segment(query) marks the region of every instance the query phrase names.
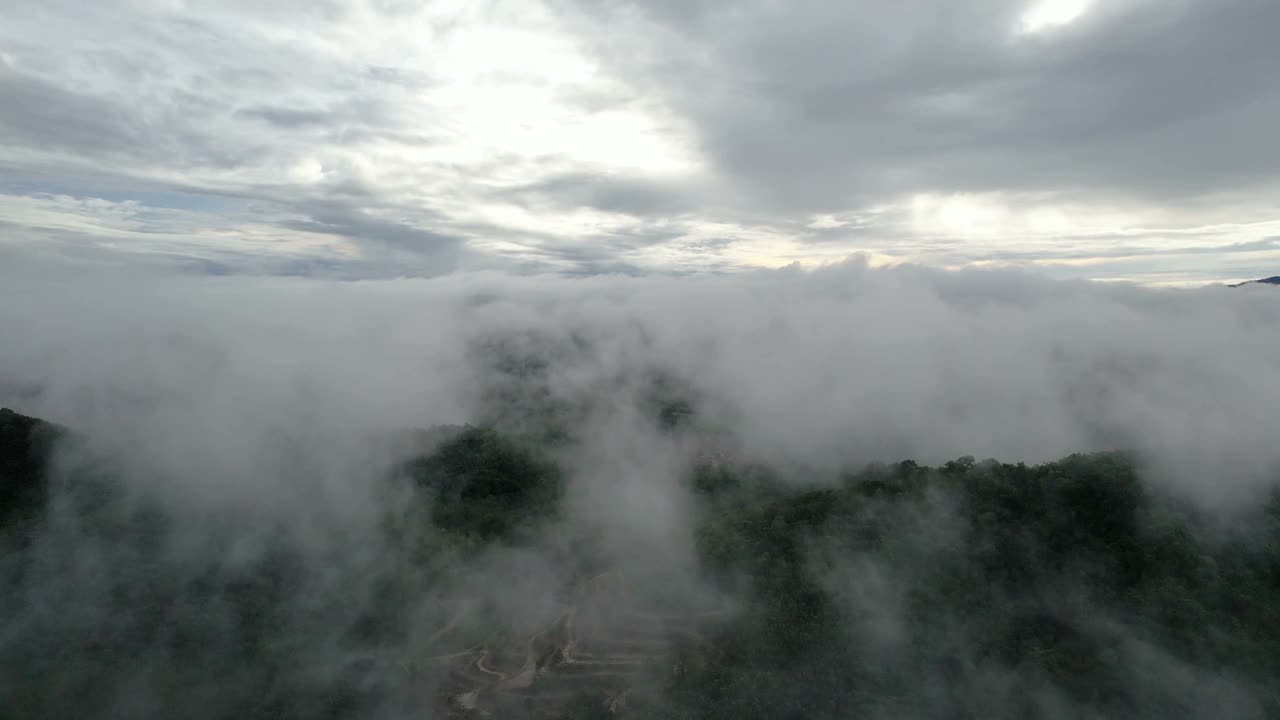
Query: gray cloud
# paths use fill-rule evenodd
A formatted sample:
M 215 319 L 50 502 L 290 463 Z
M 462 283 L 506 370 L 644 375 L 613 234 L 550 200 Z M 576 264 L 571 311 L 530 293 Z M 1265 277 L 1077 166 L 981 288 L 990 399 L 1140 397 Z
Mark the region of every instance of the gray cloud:
M 1147 223 L 1203 233 L 1203 247 L 1251 242 L 1246 225 L 1269 221 L 1277 160 L 1271 129 L 1280 107 L 1272 81 L 1278 58 L 1265 30 L 1277 20 L 1273 6 L 1260 0 L 1101 1 L 1076 22 L 1036 38 L 1012 33 L 1025 2 L 801 4 L 533 1 L 458 12 L 412 3 L 239 3 L 166 10 L 135 0 L 79 5 L 25 2 L 0 32 L 0 90 L 10 99 L 0 110 L 0 185 L 16 195 L 62 194 L 142 203 L 175 191 L 269 209 L 252 215 L 210 206 L 189 227 L 215 238 L 297 231 L 335 233 L 369 258 L 360 271 L 404 261 L 433 273 L 456 267 L 569 268 L 720 269 L 741 264 L 829 260 L 858 251 L 937 263 L 1125 258 Z M 904 195 L 988 190 L 1008 198 L 1012 218 L 1027 196 L 1104 216 L 1096 237 L 1077 229 L 1020 240 L 1017 227 L 975 233 L 915 224 Z M 1231 263 L 1209 251 L 1202 271 L 1160 253 L 1167 241 L 1153 234 L 1145 243 L 1151 262 L 1059 266 L 1076 275 L 1227 280 L 1274 274 L 1264 247 Z M 487 29 L 537 27 L 525 40 L 485 46 Z M 190 253 L 176 241 L 167 249 L 117 236 L 121 252 Z M 839 227 L 810 227 L 813 212 L 860 218 Z M 83 227 L 62 236 L 93 243 L 106 233 Z M 197 257 L 229 269 L 264 265 L 210 257 Z M 38 222 L 8 239 L 46 233 Z M 755 238 L 735 245 L 706 244 L 716 238 Z M 1232 222 L 1243 228 L 1229 237 L 1213 229 Z
M 0 142 L 14 146 L 28 145 L 67 151 L 96 153 L 136 149 L 142 144 L 146 134 L 142 123 L 112 98 L 66 90 L 34 77 L 24 76 L 12 70 L 0 69 L 0 92 L 8 99 L 0 109 Z
M 1143 259 L 1158 256 L 1166 258 L 1182 256 L 1213 256 L 1220 259 L 1226 259 L 1236 254 L 1247 253 L 1270 252 L 1280 249 L 1280 238 L 1266 238 L 1255 241 L 1217 245 L 1179 246 L 1175 248 L 1161 247 L 1158 241 L 1165 236 L 1153 235 L 1144 242 L 1128 244 L 1132 237 L 1125 237 L 1126 244 L 1100 248 L 1061 251 L 1053 256 L 1052 261 L 1123 259 L 1130 258 Z M 1046 260 L 1043 253 L 1030 250 L 988 250 L 976 255 L 961 242 L 939 243 L 930 246 L 932 251 L 959 258 L 1016 261 Z M 1120 239 L 1113 236 L 1102 238 L 1113 242 Z M 891 248 L 887 254 L 896 254 Z M 910 251 L 897 251 L 904 255 Z
M 14 384 L 50 387 L 49 405 L 34 410 L 92 423 L 93 411 L 76 400 L 121 385 L 148 385 L 150 360 L 132 354 L 182 328 L 200 327 L 206 341 L 237 358 L 237 374 L 213 384 L 252 404 L 271 402 L 281 423 L 339 411 L 401 425 L 466 420 L 469 361 L 458 353 L 479 337 L 526 330 L 554 339 L 587 338 L 589 351 L 570 356 L 550 383 L 555 392 L 609 393 L 613 380 L 653 366 L 685 381 L 722 414 L 748 452 L 767 458 L 826 458 L 833 463 L 911 457 L 929 463 L 965 454 L 1031 462 L 1082 450 L 1133 447 L 1161 465 L 1164 476 L 1188 491 L 1221 500 L 1236 497 L 1280 464 L 1272 439 L 1279 426 L 1272 385 L 1258 380 L 1275 374 L 1277 310 L 1269 294 L 1219 288 L 1178 292 L 1051 282 L 1021 273 L 936 273 L 917 268 L 877 272 L 855 264 L 814 273 L 793 270 L 722 278 L 557 280 L 469 274 L 435 280 L 342 285 L 223 280 L 141 281 L 136 288 L 82 278 L 84 292 L 61 300 L 42 284 L 50 272 L 26 271 L 5 289 L 26 302 L 5 302 L 2 329 L 12 338 L 0 360 Z M 241 411 L 221 391 L 206 398 L 185 364 L 165 369 L 186 402 L 209 403 L 210 419 Z M 105 342 L 104 331 L 121 350 L 118 360 L 104 359 L 87 344 Z M 21 310 L 36 300 L 50 315 L 36 328 Z M 284 396 L 308 388 L 334 388 L 299 405 Z M 255 401 L 277 372 L 301 373 Z M 272 350 L 260 358 L 247 351 L 259 343 Z M 478 293 L 492 299 L 480 305 L 463 302 Z
M 921 191 L 1037 190 L 1088 196 L 1111 193 L 1159 199 L 1227 190 L 1274 180 L 1275 148 L 1269 129 L 1280 114 L 1280 94 L 1269 80 L 1280 68 L 1280 55 L 1266 33 L 1280 20 L 1275 4 L 1259 0 L 1103 3 L 1055 36 L 1014 38 L 1013 32 L 1025 2 L 986 0 L 958 5 L 954 3 L 707 3 L 692 9 L 676 3 L 614 3 L 588 11 L 606 19 L 624 11 L 646 19 L 661 31 L 633 33 L 629 41 L 601 43 L 600 54 L 638 82 L 654 88 L 695 123 L 702 146 L 719 168 L 755 200 L 803 211 L 839 209 L 891 193 Z
M 86 432 L 91 451 L 123 463 L 132 495 L 153 499 L 176 513 L 162 565 L 138 567 L 136 550 L 104 544 L 78 527 L 53 524 L 38 540 L 47 572 L 30 584 L 41 597 L 5 628 L 5 668 L 42 669 L 78 683 L 89 669 L 31 649 L 72 646 L 94 628 L 126 626 L 138 609 L 103 582 L 162 570 L 185 583 L 227 577 L 263 558 L 273 533 L 283 534 L 305 570 L 279 621 L 287 658 L 304 657 L 299 677 L 327 690 L 340 685 L 339 670 L 387 682 L 370 690 L 419 711 L 430 690 L 399 665 L 442 650 L 428 640 L 463 608 L 494 607 L 515 633 L 554 619 L 551 595 L 567 570 L 556 565 L 558 537 L 565 528 L 599 531 L 592 544 L 629 575 L 667 574 L 664 591 L 691 581 L 691 501 L 680 481 L 696 447 L 658 433 L 645 416 L 644 389 L 659 374 L 693 398 L 706 433 L 744 459 L 802 463 L 822 479 L 846 464 L 911 457 L 929 463 L 968 454 L 1034 462 L 1074 451 L 1134 447 L 1154 487 L 1184 493 L 1212 507 L 1249 507 L 1280 466 L 1279 355 L 1280 311 L 1273 293 L 1221 288 L 1175 292 L 1056 282 L 1018 272 L 943 273 L 914 267 L 878 272 L 856 263 L 815 273 L 791 270 L 712 278 L 559 278 L 477 273 L 431 279 L 338 283 L 314 279 L 182 278 L 133 265 L 108 268 L 7 257 L 1 244 L 0 401 Z M 371 441 L 403 429 L 533 413 L 548 401 L 572 407 L 584 442 L 560 457 L 571 479 L 565 519 L 532 549 L 497 549 L 471 563 L 446 591 L 401 560 L 377 529 L 387 507 L 404 507 L 406 497 L 384 497 L 378 474 L 399 456 Z M 891 668 L 904 594 L 933 553 L 949 550 L 945 504 L 904 521 L 898 563 L 877 565 L 854 556 L 829 574 L 859 635 Z M 169 661 L 163 635 L 108 672 L 107 697 L 142 716 L 162 714 L 152 682 L 169 682 L 193 717 L 226 715 L 226 703 L 260 698 L 251 674 L 208 674 Z M 406 626 L 375 646 L 344 645 L 339 634 L 392 592 L 405 599 Z M 1204 686 L 1191 667 L 1151 675 L 1206 701 L 1238 691 Z M 513 388 L 488 350 L 505 346 L 540 371 Z M 199 657 L 235 658 L 234 635 L 214 633 Z M 1007 686 L 965 681 L 999 712 Z M 216 595 L 199 609 L 216 628 L 230 611 Z M 1123 665 L 1141 674 L 1168 659 L 1155 650 Z
M 676 215 L 694 210 L 699 203 L 694 189 L 667 181 L 637 177 L 580 173 L 557 174 L 529 184 L 504 189 L 501 194 L 526 202 L 543 202 L 562 207 L 587 207 L 599 210 L 642 216 Z
M 415 227 L 404 223 L 373 217 L 360 210 L 331 205 L 326 207 L 317 205 L 309 210 L 311 220 L 296 221 L 282 223 L 287 227 L 310 232 L 330 233 L 388 245 L 397 248 L 436 253 L 454 251 L 460 243 L 460 238 Z
M 330 124 L 334 121 L 333 113 L 323 110 L 315 110 L 266 106 L 258 106 L 237 110 L 237 115 L 258 119 L 281 128 L 290 129 L 311 126 L 325 126 Z

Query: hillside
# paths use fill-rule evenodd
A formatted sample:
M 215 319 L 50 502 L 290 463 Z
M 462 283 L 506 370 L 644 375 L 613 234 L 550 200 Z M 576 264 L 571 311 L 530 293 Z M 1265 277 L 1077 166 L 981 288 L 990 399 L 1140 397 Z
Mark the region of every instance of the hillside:
M 388 473 L 377 556 L 363 552 L 372 539 L 315 550 L 276 531 L 170 509 L 136 492 L 106 464 L 50 465 L 74 434 L 7 410 L 0 412 L 0 516 L 5 526 L 0 609 L 0 695 L 9 699 L 0 717 L 185 717 L 189 718 L 492 717 L 496 718 L 1191 717 L 1211 709 L 1221 717 L 1276 717 L 1280 710 L 1280 502 L 1273 500 L 1226 528 L 1155 489 L 1127 454 L 1075 455 L 1036 467 L 962 458 L 935 468 L 904 461 L 826 477 L 720 458 L 698 462 L 681 482 L 694 512 L 695 570 L 632 568 L 603 550 L 593 529 L 566 523 L 568 485 L 555 441 L 483 427 L 449 428 L 398 444 L 409 454 Z M 660 407 L 653 422 L 667 433 L 685 432 L 675 413 Z M 205 522 L 235 533 L 193 534 Z
M 7 408 L 0 408 L 0 525 L 11 528 L 33 521 L 36 513 L 46 500 L 47 486 L 46 476 L 54 443 L 61 432 L 59 428 L 30 417 L 19 414 Z

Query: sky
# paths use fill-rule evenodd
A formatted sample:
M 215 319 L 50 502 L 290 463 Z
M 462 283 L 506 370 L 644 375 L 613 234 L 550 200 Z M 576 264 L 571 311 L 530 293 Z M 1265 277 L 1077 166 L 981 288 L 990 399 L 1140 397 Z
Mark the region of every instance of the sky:
M 431 277 L 470 271 L 654 274 L 720 273 L 789 266 L 816 267 L 858 255 L 874 266 L 910 263 L 942 268 L 1025 268 L 1055 277 L 1181 285 L 1253 279 L 1280 273 L 1280 85 L 1279 4 L 1269 0 L 940 0 L 839 2 L 756 0 L 440 0 L 221 0 L 0 0 L 0 259 L 18 257 L 218 275 L 289 275 L 347 278 Z

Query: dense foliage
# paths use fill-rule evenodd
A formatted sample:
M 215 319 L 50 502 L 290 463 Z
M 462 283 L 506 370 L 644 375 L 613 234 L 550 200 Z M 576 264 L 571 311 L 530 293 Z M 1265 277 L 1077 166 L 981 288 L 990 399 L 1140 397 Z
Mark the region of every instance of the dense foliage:
M 489 428 L 467 427 L 432 453 L 410 462 L 406 469 L 421 488 L 429 493 L 432 506 L 430 518 L 435 527 L 464 536 L 473 536 L 485 541 L 512 537 L 517 531 L 530 531 L 533 525 L 555 513 L 563 488 L 563 480 L 556 464 L 537 447 Z
M 567 696 L 557 716 L 665 718 L 1024 717 L 1280 717 L 1280 502 L 1274 499 L 1229 523 L 1206 517 L 1141 479 L 1132 457 L 1115 453 L 1073 456 L 1035 467 L 961 458 L 934 469 L 903 461 L 833 478 L 728 462 L 703 463 L 689 476 L 701 583 L 732 599 L 733 612 L 702 621 L 700 632 L 669 647 L 630 692 L 619 686 L 606 704 L 593 691 Z M 101 466 L 62 468 L 54 489 L 50 462 L 55 444 L 73 442 L 64 430 L 6 411 L 0 413 L 0 608 L 6 630 L 0 641 L 0 717 L 166 716 L 179 709 L 184 717 L 350 717 L 430 711 L 429 689 L 442 680 L 415 668 L 414 656 L 488 645 L 515 630 L 524 598 L 505 599 L 511 570 L 479 571 L 497 549 L 543 553 L 545 563 L 574 576 L 594 550 L 585 536 L 550 545 L 546 535 L 564 517 L 565 473 L 556 460 L 564 434 L 519 435 L 489 427 L 456 428 L 390 474 L 402 506 L 389 507 L 384 538 L 367 553 L 359 546 L 307 553 L 269 527 L 253 535 L 253 551 L 193 558 L 172 550 L 192 517 L 178 518 L 106 481 Z M 658 429 L 688 431 L 693 408 L 670 393 L 654 393 L 650 403 Z M 462 608 L 429 602 L 485 578 L 491 592 Z M 448 628 L 456 647 L 440 645 L 441 629 L 417 646 L 424 607 L 435 613 L 426 624 Z M 239 548 L 247 538 L 213 536 Z
M 32 519 L 31 515 L 43 504 L 47 488 L 45 477 L 54 441 L 60 432 L 57 428 L 34 418 L 26 417 L 6 408 L 0 408 L 0 526 L 12 528 Z
M 1065 716 L 1063 708 L 1115 717 L 1193 716 L 1204 712 L 1206 699 L 1222 689 L 1204 683 L 1235 683 L 1233 701 L 1218 709 L 1226 717 L 1280 714 L 1280 508 L 1275 500 L 1231 532 L 1214 529 L 1189 508 L 1145 490 L 1127 456 L 1102 453 L 1031 467 L 961 459 L 934 470 L 906 462 L 847 476 L 842 487 L 785 490 L 765 473 L 706 468 L 694 479 L 708 510 L 699 540 L 707 568 L 723 582 L 740 585 L 750 599 L 744 612 L 720 629 L 712 649 L 689 648 L 668 681 L 671 702 L 662 717 L 850 717 L 876 711 L 896 717 Z

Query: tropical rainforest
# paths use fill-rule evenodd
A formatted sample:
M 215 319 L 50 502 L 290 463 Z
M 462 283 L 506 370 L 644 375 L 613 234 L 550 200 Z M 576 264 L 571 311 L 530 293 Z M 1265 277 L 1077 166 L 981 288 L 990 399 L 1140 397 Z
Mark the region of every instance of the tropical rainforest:
M 1280 504 L 1275 495 L 1225 519 L 1161 489 L 1129 453 L 1081 454 L 1034 466 L 963 457 L 933 468 L 906 460 L 830 473 L 711 452 L 697 453 L 675 481 L 690 510 L 691 562 L 677 571 L 631 571 L 598 537 L 609 529 L 564 522 L 574 488 L 560 460 L 573 434 L 526 419 L 407 432 L 389 442 L 378 472 L 376 538 L 317 521 L 323 541 L 307 540 L 232 512 L 176 509 L 129 480 L 78 431 L 5 410 L 0 415 L 0 710 L 2 718 L 141 717 L 238 718 L 486 717 L 501 718 L 801 718 L 1280 717 Z M 693 404 L 668 398 L 649 406 L 658 433 L 692 433 Z

